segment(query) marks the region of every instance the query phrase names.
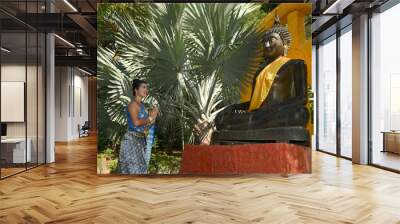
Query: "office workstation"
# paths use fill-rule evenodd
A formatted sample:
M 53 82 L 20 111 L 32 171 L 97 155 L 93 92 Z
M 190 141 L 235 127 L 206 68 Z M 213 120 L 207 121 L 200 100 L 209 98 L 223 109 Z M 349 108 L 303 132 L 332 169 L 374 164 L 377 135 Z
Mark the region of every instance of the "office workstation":
M 22 167 L 25 168 L 26 164 L 32 161 L 32 139 L 24 134 L 25 113 L 24 109 L 25 99 L 25 82 L 19 81 L 2 81 L 1 84 L 1 157 L 1 169 L 13 169 Z

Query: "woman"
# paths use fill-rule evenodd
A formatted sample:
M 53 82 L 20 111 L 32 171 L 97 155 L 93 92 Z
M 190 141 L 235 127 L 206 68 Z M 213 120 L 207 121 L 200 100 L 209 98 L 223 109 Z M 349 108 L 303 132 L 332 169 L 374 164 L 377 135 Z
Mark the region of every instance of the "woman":
M 120 173 L 125 174 L 147 174 L 147 167 L 145 155 L 146 153 L 146 135 L 149 128 L 154 122 L 158 113 L 158 108 L 153 108 L 148 114 L 141 99 L 147 96 L 147 84 L 144 80 L 134 79 L 132 83 L 133 94 L 133 98 L 126 108 L 128 124 L 128 130 L 122 139 L 119 157 L 119 163 Z

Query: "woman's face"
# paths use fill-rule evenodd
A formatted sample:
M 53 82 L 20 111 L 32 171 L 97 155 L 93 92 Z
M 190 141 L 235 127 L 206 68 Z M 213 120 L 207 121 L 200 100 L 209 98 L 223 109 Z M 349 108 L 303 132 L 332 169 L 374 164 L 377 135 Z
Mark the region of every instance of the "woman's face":
M 136 89 L 135 90 L 136 96 L 146 97 L 148 93 L 147 86 L 147 84 L 143 83 Z

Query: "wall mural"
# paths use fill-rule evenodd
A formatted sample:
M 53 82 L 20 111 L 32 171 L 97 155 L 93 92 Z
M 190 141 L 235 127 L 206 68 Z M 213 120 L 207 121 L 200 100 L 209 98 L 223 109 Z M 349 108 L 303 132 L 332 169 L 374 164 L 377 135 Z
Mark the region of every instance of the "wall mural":
M 99 131 L 97 169 L 98 174 L 190 174 L 303 173 L 311 173 L 311 139 L 313 127 L 313 95 L 311 91 L 311 4 L 305 3 L 262 4 L 254 3 L 171 3 L 167 4 L 137 3 L 101 3 L 98 8 L 98 123 Z

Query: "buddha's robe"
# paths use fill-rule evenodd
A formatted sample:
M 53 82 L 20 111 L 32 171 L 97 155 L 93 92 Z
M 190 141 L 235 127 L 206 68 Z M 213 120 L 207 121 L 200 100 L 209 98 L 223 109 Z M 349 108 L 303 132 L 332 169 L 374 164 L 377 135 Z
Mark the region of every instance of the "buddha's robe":
M 248 112 L 258 109 L 262 104 L 267 97 L 272 85 L 276 75 L 281 67 L 290 60 L 289 58 L 282 56 L 276 59 L 272 62 L 267 65 L 257 76 L 255 80 L 254 86 L 249 88 L 249 86 L 242 88 L 241 95 L 241 102 L 250 101 Z

